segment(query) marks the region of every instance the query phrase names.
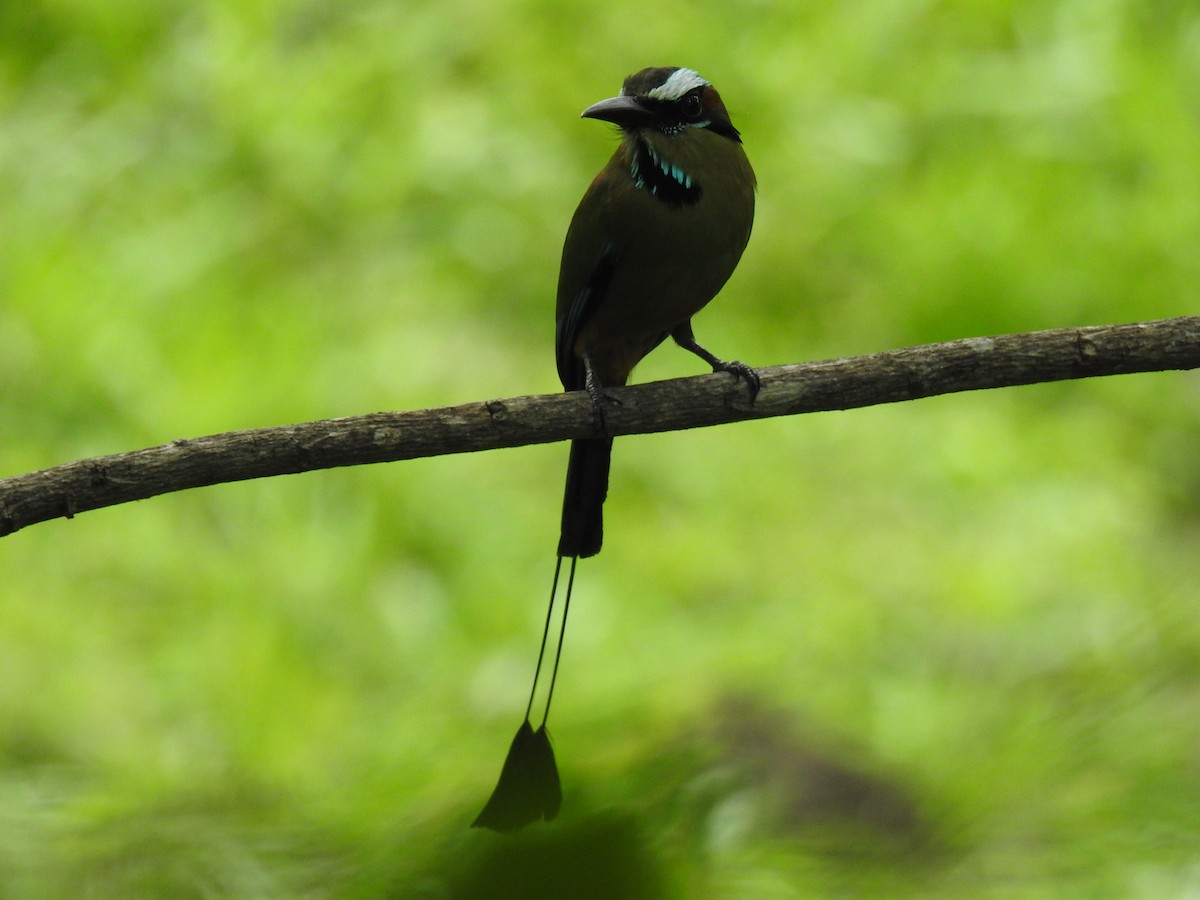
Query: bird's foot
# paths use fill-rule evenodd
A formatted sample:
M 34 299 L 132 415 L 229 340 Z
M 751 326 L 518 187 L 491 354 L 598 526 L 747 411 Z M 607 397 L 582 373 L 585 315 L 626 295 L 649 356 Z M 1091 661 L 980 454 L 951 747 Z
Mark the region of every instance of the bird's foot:
M 613 395 L 603 391 L 593 396 L 589 390 L 589 395 L 592 402 L 595 427 L 605 437 L 611 437 L 607 424 L 605 409 L 606 404 L 621 406 L 621 400 Z
M 596 375 L 589 359 L 585 356 L 585 388 L 592 403 L 595 423 L 597 430 L 606 437 L 610 437 L 605 416 L 605 404 L 621 405 L 620 399 L 606 391 Z
M 710 365 L 714 372 L 729 372 L 736 378 L 745 380 L 750 390 L 751 401 L 755 401 L 761 386 L 761 379 L 755 370 L 742 362 L 722 360 L 699 344 L 695 338 L 689 320 L 678 326 L 671 334 L 676 343 L 684 349 L 698 356 Z
M 756 399 L 761 387 L 761 379 L 756 370 L 746 364 L 739 361 L 726 361 L 717 359 L 712 362 L 714 372 L 729 372 L 737 379 L 744 380 L 748 385 L 752 402 Z

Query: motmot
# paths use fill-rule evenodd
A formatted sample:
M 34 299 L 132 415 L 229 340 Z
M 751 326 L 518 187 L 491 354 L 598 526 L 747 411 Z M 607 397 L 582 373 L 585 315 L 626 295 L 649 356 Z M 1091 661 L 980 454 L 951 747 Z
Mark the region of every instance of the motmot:
M 668 337 L 712 367 L 746 381 L 753 400 L 761 386 L 757 373 L 743 362 L 722 360 L 696 342 L 690 320 L 720 291 L 736 267 L 749 240 L 754 214 L 756 179 L 737 131 L 717 90 L 693 69 L 674 67 L 645 68 L 627 77 L 618 95 L 586 107 L 581 116 L 613 123 L 620 129 L 620 145 L 586 191 L 569 225 L 563 248 L 557 290 L 555 344 L 558 375 L 565 391 L 587 391 L 602 435 L 571 441 L 555 570 L 547 616 L 525 719 L 510 747 L 497 787 L 473 826 L 512 832 L 539 819 L 552 820 L 561 807 L 561 786 L 546 724 L 555 683 L 578 560 L 599 553 L 603 539 L 603 507 L 607 494 L 613 441 L 604 428 L 604 405 L 614 401 L 605 390 L 626 384 L 636 364 Z M 538 685 L 564 560 L 570 560 L 556 651 L 540 727 L 535 732 L 529 719 Z

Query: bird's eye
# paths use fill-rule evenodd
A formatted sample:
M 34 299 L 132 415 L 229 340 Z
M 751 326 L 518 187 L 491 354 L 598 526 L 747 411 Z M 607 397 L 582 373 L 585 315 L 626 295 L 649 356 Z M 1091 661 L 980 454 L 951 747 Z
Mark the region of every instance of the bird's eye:
M 681 104 L 681 110 L 683 115 L 687 118 L 692 119 L 697 118 L 703 113 L 703 104 L 699 94 L 689 94 L 682 99 Z

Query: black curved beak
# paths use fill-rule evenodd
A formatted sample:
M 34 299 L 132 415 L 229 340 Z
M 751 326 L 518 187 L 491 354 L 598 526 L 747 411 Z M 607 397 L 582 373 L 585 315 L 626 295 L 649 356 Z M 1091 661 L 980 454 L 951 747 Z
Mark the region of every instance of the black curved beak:
M 647 124 L 653 119 L 654 114 L 632 97 L 622 95 L 600 101 L 588 107 L 581 113 L 581 117 L 592 118 L 610 122 L 622 127 L 636 128 Z

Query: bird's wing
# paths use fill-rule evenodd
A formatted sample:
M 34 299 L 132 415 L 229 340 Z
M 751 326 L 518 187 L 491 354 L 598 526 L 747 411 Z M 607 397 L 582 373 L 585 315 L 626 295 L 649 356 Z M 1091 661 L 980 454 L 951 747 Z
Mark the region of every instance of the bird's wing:
M 556 353 L 558 373 L 565 390 L 578 390 L 584 388 L 584 368 L 582 360 L 576 356 L 574 346 L 582 328 L 605 298 L 614 271 L 615 251 L 608 232 L 607 214 L 608 174 L 607 169 L 598 175 L 584 196 L 572 220 L 564 245 L 558 288 L 556 314 Z

